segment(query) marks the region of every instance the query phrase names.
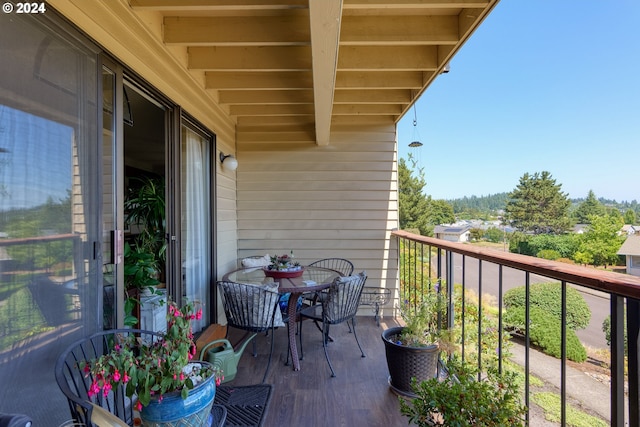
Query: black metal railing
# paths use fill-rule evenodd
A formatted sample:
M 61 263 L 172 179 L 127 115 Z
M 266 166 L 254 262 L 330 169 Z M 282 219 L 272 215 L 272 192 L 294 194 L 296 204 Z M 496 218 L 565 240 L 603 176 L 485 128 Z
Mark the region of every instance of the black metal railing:
M 640 425 L 639 382 L 640 334 L 640 277 L 579 266 L 432 238 L 417 235 L 403 231 L 395 231 L 391 234 L 397 239 L 399 257 L 400 299 L 413 298 L 421 293 L 423 287 L 429 286 L 436 281 L 446 284 L 449 300 L 453 300 L 454 286 L 461 287 L 463 295 L 469 290 L 477 292 L 479 314 L 473 317 L 479 322 L 475 331 L 477 339 L 472 342 L 465 342 L 466 332 L 462 332 L 461 353 L 477 351 L 478 363 L 480 367 L 485 328 L 482 313 L 485 306 L 482 299 L 493 299 L 492 304 L 502 308 L 503 296 L 507 289 L 521 284 L 525 289 L 526 300 L 525 315 L 526 326 L 522 339 L 524 350 L 524 402 L 530 409 L 530 378 L 531 374 L 529 328 L 529 295 L 530 285 L 539 281 L 559 281 L 561 286 L 561 356 L 559 361 L 560 395 L 560 424 L 566 425 L 568 400 L 567 391 L 567 314 L 566 293 L 569 286 L 583 292 L 589 292 L 599 295 L 604 301 L 606 314 L 611 315 L 610 354 L 610 390 L 609 395 L 610 413 L 609 422 L 611 426 Z M 497 309 L 496 313 L 499 337 L 496 352 L 501 363 L 503 356 L 503 309 Z M 453 310 L 449 310 L 448 325 L 453 326 Z M 466 311 L 463 301 L 462 310 L 455 315 L 465 317 Z M 629 344 L 626 358 L 624 342 L 627 338 Z M 629 391 L 624 391 L 627 382 Z M 467 323 L 462 320 L 463 329 Z

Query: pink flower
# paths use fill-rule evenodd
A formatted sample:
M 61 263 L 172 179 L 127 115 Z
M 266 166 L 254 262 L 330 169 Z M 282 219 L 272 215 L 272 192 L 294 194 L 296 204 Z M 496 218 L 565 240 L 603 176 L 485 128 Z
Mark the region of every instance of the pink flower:
M 113 374 L 113 380 L 117 382 L 120 380 L 121 376 L 119 371 L 117 370 L 119 369 L 115 369 L 115 372 Z
M 102 388 L 103 396 L 106 397 L 107 397 L 112 387 L 110 383 L 107 382 L 103 384 L 103 390 Z
M 181 372 L 180 375 L 180 381 L 184 381 L 185 377 L 184 378 L 184 373 Z
M 202 316 L 202 309 L 198 309 L 198 311 L 196 313 L 196 318 L 197 320 L 201 320 Z
M 138 400 L 136 403 L 135 408 L 137 411 L 141 411 L 142 409 L 142 405 L 140 401 Z

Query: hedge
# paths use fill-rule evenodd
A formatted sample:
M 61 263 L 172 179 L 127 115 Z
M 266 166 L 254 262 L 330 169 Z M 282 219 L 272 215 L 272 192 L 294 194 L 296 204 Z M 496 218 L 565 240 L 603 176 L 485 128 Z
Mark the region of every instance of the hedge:
M 561 284 L 557 282 L 553 283 L 539 283 L 530 285 L 530 306 L 540 308 L 555 318 L 560 319 L 561 313 Z M 578 330 L 586 328 L 590 322 L 591 316 L 591 311 L 583 296 L 573 287 L 567 285 L 566 294 L 566 312 L 567 325 L 569 329 Z M 507 291 L 504 296 L 504 304 L 506 308 L 525 307 L 526 298 L 526 289 L 524 285 Z

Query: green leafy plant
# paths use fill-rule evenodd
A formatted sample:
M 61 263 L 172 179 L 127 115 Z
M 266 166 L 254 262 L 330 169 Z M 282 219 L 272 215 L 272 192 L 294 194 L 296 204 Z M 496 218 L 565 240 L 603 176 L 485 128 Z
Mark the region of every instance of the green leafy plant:
M 165 182 L 163 177 L 133 177 L 124 204 L 124 208 L 126 213 L 125 222 L 128 226 L 140 226 L 140 232 L 136 237 L 134 246 L 141 252 L 145 252 L 153 255 L 157 261 L 157 266 L 162 274 L 166 258 L 166 252 L 167 244 L 165 236 Z
M 295 261 L 293 255 L 293 251 L 289 254 L 291 255 L 285 254 L 278 256 L 270 256 L 270 264 L 266 267 L 270 270 L 283 271 L 294 271 L 299 270 L 302 268 L 299 262 Z
M 488 369 L 485 376 L 480 379 L 477 369 L 473 365 L 463 362 L 456 356 L 447 361 L 445 367 L 448 373 L 445 378 L 434 378 L 426 381 L 418 382 L 414 379 L 412 387 L 417 396 L 408 401 L 400 397 L 401 415 L 408 417 L 410 422 L 420 427 L 441 425 L 446 426 L 473 427 L 484 426 L 524 426 L 527 408 L 521 401 L 515 373 L 506 372 L 500 373 L 494 368 Z
M 405 300 L 399 308 L 399 313 L 405 324 L 401 333 L 397 338 L 397 343 L 403 345 L 413 347 L 425 347 L 443 342 L 448 335 L 446 328 L 446 318 L 448 306 L 446 294 L 439 292 L 439 284 L 434 284 L 421 295 L 419 302 L 413 302 L 409 300 Z
M 183 399 L 187 397 L 190 390 L 200 381 L 212 375 L 216 375 L 216 384 L 220 384 L 223 378 L 221 370 L 197 363 L 189 363 L 197 353 L 190 322 L 194 319 L 200 319 L 202 315 L 201 309 L 195 310 L 193 303 L 188 303 L 180 309 L 173 301 L 168 301 L 167 332 L 159 339 L 149 342 L 132 334 L 125 337 L 116 336 L 113 348 L 107 353 L 94 360 L 79 363 L 86 374 L 91 374 L 93 379 L 89 392 L 89 398 L 101 393 L 106 397 L 112 389 L 120 385 L 124 386 L 128 397 L 137 396 L 137 409 L 147 406 L 153 396 L 161 399 L 164 394 L 179 391 Z

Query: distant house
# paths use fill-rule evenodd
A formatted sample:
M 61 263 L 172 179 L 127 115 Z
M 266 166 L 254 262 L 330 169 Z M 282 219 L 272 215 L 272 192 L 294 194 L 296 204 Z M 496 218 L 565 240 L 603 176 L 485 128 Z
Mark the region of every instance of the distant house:
M 629 235 L 616 254 L 626 256 L 626 272 L 631 275 L 640 276 L 640 235 Z
M 433 233 L 435 238 L 437 238 L 453 242 L 468 242 L 470 239 L 470 231 L 471 227 L 467 226 L 457 226 L 439 225 L 434 227 Z
M 621 232 L 621 234 L 632 235 L 636 235 L 640 234 L 640 226 L 634 225 L 626 224 L 622 226 Z
M 581 234 L 585 233 L 588 229 L 589 228 L 589 224 L 575 224 L 573 228 L 573 233 L 577 234 Z

